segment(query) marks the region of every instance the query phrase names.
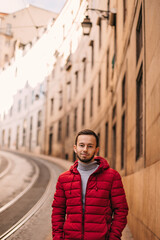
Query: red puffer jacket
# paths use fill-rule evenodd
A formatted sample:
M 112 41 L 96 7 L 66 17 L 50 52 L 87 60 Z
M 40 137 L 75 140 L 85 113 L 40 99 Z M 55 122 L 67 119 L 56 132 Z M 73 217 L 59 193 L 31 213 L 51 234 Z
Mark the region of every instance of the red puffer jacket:
M 106 160 L 100 157 L 95 158 L 99 165 L 98 169 L 92 174 L 90 176 L 88 180 L 85 199 L 85 211 L 83 214 L 81 182 L 81 177 L 77 169 L 78 161 L 70 168 L 70 170 L 60 175 L 57 184 L 53 204 L 52 221 L 53 239 L 56 240 L 62 239 L 77 240 L 116 240 L 120 239 L 122 230 L 123 230 L 127 222 L 126 217 L 128 213 L 128 207 L 122 183 L 121 178 L 118 172 L 110 168 Z

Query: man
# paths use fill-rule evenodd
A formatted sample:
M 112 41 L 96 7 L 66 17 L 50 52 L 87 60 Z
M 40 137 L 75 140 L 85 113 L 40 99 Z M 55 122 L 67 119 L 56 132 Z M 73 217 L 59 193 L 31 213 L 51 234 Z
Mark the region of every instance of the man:
M 75 141 L 74 150 L 77 155 L 78 160 L 74 164 L 69 171 L 62 173 L 59 177 L 57 184 L 53 203 L 52 220 L 53 240 L 66 239 L 83 240 L 117 240 L 121 238 L 121 233 L 127 222 L 126 217 L 128 213 L 128 207 L 122 183 L 121 178 L 118 172 L 110 168 L 106 160 L 101 157 L 96 156 L 99 150 L 98 143 L 98 136 L 92 131 L 87 129 L 79 132 L 76 137 Z

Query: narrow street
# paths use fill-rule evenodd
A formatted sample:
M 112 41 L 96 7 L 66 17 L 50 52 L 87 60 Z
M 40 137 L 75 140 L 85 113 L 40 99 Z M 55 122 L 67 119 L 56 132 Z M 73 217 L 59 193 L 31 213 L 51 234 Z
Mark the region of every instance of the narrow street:
M 0 178 L 2 190 L 5 193 L 0 196 L 2 205 L 0 209 L 1 226 L 0 231 L 1 239 L 17 240 L 21 240 L 23 235 L 23 240 L 51 240 L 51 213 L 52 209 L 51 207 L 57 179 L 60 173 L 69 167 L 72 164 L 62 159 L 59 164 L 59 159 L 41 156 L 31 156 L 18 153 L 0 152 L 1 166 Z M 128 225 L 123 232 L 122 240 L 133 240 L 130 230 L 129 230 Z M 11 195 L 10 191 L 11 185 L 14 188 Z M 10 180 L 6 186 L 5 179 Z M 49 191 L 46 191 L 47 187 Z
M 1 194 L 1 204 L 3 204 L 0 209 L 1 228 L 0 229 L 0 239 L 22 239 L 22 232 L 23 234 L 23 239 L 34 239 L 32 240 L 44 239 L 48 236 L 48 232 L 50 232 L 51 226 L 51 206 L 53 199 L 55 185 L 57 178 L 63 169 L 54 164 L 35 157 L 31 157 L 19 154 L 13 154 L 5 152 L 1 153 L 1 163 L 5 164 L 6 168 L 3 168 L 3 172 L 1 172 L 1 176 L 0 180 L 3 194 Z M 7 168 L 7 163 L 6 165 L 7 159 L 9 163 L 11 161 L 11 166 L 6 173 L 2 176 L 2 174 Z M 22 175 L 26 179 L 28 178 L 27 185 L 22 179 Z M 12 192 L 13 194 L 10 193 L 10 187 L 14 188 Z M 10 180 L 6 185 L 5 179 Z M 34 168 L 38 168 L 38 175 L 36 169 Z M 21 162 L 24 164 L 19 164 Z M 4 195 L 6 199 L 4 200 Z M 30 177 L 30 182 L 29 179 L 29 175 Z M 16 171 L 16 175 L 14 174 Z

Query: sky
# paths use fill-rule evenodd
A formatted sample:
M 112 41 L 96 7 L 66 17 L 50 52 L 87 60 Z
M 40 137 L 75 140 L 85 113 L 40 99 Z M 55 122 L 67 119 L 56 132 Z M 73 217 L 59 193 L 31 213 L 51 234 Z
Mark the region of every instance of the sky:
M 28 4 L 32 4 L 45 9 L 50 10 L 54 12 L 60 12 L 60 11 L 64 5 L 64 3 L 67 1 L 65 0 L 0 0 L 0 12 L 2 12 L 9 13 L 14 12 L 23 8 Z

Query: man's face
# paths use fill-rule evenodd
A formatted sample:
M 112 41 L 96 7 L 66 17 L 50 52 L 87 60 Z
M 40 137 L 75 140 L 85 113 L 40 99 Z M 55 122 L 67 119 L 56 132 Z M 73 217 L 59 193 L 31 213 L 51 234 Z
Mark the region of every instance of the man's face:
M 83 162 L 86 163 L 88 163 L 94 161 L 94 157 L 98 152 L 99 148 L 97 147 L 96 146 L 96 138 L 92 135 L 79 135 L 77 141 L 77 145 L 74 145 L 74 150 L 77 155 L 78 159 Z

